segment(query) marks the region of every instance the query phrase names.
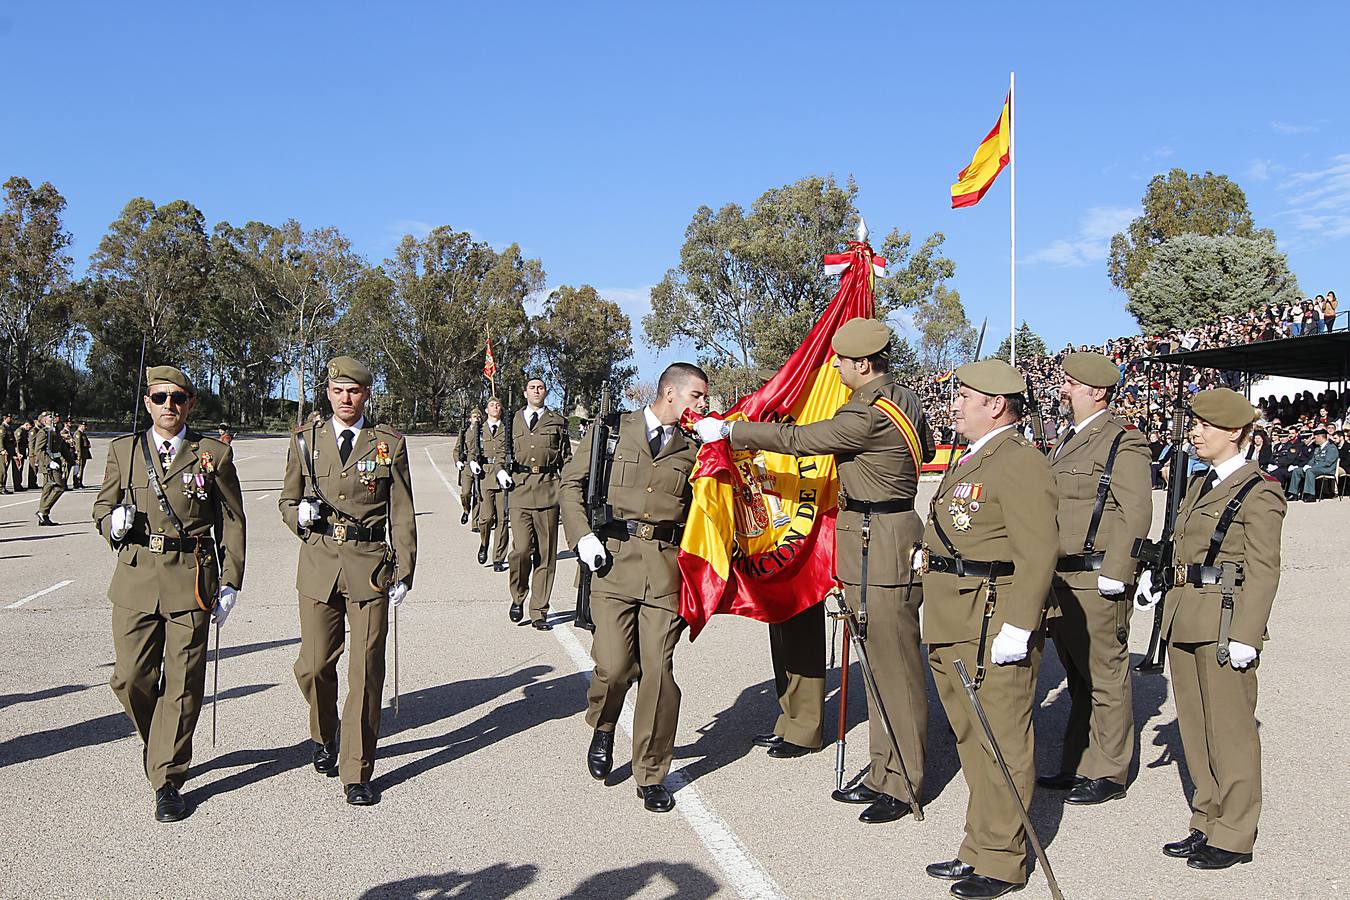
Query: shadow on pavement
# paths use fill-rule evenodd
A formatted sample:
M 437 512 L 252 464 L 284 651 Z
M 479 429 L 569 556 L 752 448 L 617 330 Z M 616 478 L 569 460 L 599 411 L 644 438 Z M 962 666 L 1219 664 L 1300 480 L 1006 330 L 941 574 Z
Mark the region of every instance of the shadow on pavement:
M 437 875 L 416 876 L 375 886 L 361 895 L 362 900 L 415 897 L 430 900 L 437 898 L 468 897 L 496 900 L 509 897 L 528 887 L 536 878 L 539 868 L 529 864 L 517 866 L 499 863 L 475 872 L 464 873 L 453 871 Z
M 93 685 L 66 685 L 28 693 L 0 694 L 0 710 L 11 706 L 53 698 L 89 689 Z
M 235 751 L 218 756 L 192 768 L 189 777 L 195 779 L 218 770 L 245 767 L 244 771 L 239 771 L 198 787 L 185 795 L 189 802 L 196 805 L 216 796 L 247 787 L 290 770 L 311 764 L 310 749 L 311 741 L 306 738 L 295 744 L 272 748 Z
M 678 770 L 689 783 L 743 758 L 756 748 L 751 742 L 753 736 L 771 729 L 779 711 L 774 681 L 771 679 L 743 689 L 732 705 L 714 715 L 713 720 L 696 729 L 699 736 L 693 743 L 674 748 L 674 760 L 695 759 Z
M 70 536 L 78 535 L 84 533 L 79 531 L 68 531 L 59 533 L 51 532 L 15 537 L 0 538 L 0 544 L 55 539 Z
M 588 878 L 565 896 L 562 900 L 580 900 L 594 898 L 611 898 L 615 900 L 632 897 L 644 892 L 656 880 L 662 896 L 676 900 L 704 900 L 713 896 L 720 888 L 714 878 L 698 867 L 689 863 L 649 862 L 633 866 L 600 872 Z M 664 890 L 673 885 L 674 892 L 668 893 Z
M 273 640 L 241 645 L 234 647 L 223 647 L 220 652 L 220 658 L 224 660 L 255 652 L 259 652 L 287 646 L 299 644 L 300 640 L 298 636 L 293 638 Z

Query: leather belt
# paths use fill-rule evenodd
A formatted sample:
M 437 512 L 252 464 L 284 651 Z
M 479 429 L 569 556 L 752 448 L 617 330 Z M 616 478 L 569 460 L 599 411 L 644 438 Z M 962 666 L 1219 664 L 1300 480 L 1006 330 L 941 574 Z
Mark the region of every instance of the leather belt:
M 383 542 L 385 535 L 385 530 L 383 526 L 368 527 L 354 524 L 331 523 L 321 520 L 310 527 L 311 532 L 328 536 L 337 543 L 355 542 Z
M 613 518 L 605 527 L 606 533 L 611 536 L 622 537 L 629 536 L 648 541 L 661 541 L 674 544 L 679 543 L 684 531 L 684 525 L 662 525 L 621 518 Z
M 839 510 L 844 511 L 878 514 L 908 512 L 914 510 L 914 502 L 913 498 L 876 501 L 862 501 L 841 494 L 839 501 Z
M 146 534 L 138 532 L 132 532 L 125 535 L 124 542 L 145 546 L 152 552 L 159 554 L 174 552 L 193 552 L 199 547 L 206 548 L 213 545 L 213 539 L 209 537 L 186 537 L 182 538 L 170 537 L 160 534 Z
M 1179 564 L 1167 570 L 1171 576 L 1172 586 L 1184 584 L 1195 586 L 1218 585 L 1221 579 L 1221 566 L 1207 566 L 1199 564 Z M 1243 567 L 1239 564 L 1237 568 L 1237 584 L 1241 585 L 1243 581 Z
M 561 465 L 543 465 L 527 466 L 516 463 L 511 466 L 511 474 L 535 474 L 550 475 L 558 473 L 561 469 Z
M 1014 563 L 1003 561 L 986 562 L 952 558 L 927 554 L 925 564 L 920 574 L 934 572 L 954 574 L 965 577 L 990 578 L 1011 576 L 1015 570 Z
M 1056 561 L 1056 572 L 1072 573 L 1077 572 L 1093 572 L 1101 570 L 1104 558 L 1104 550 L 1095 553 L 1085 554 L 1077 554 L 1061 557 Z

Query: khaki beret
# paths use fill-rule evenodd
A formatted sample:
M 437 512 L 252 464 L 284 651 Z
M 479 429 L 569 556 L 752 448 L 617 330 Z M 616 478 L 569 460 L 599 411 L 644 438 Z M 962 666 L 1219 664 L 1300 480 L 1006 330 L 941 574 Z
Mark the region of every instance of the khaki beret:
M 172 366 L 163 365 L 147 368 L 146 373 L 146 387 L 157 384 L 172 384 L 181 388 L 191 395 L 195 395 L 195 388 L 189 378 L 180 370 Z
M 481 409 L 476 407 L 471 410 L 470 415 L 471 417 L 476 416 L 482 418 L 484 415 Z
M 1063 366 L 1065 373 L 1078 382 L 1092 387 L 1103 388 L 1115 387 L 1119 383 L 1120 377 L 1119 367 L 1103 354 L 1092 352 L 1069 353 L 1064 359 Z
M 369 388 L 373 383 L 373 375 L 370 369 L 358 360 L 348 356 L 339 356 L 330 361 L 327 368 L 327 380 L 332 383 L 345 384 L 355 384 Z
M 1257 417 L 1257 413 L 1253 406 L 1240 394 L 1228 388 L 1217 388 L 1199 392 L 1192 399 L 1192 410 L 1196 416 L 1219 428 L 1235 430 L 1240 429 L 1254 422 Z
M 832 339 L 832 348 L 840 356 L 857 359 L 869 357 L 881 352 L 889 346 L 891 339 L 890 329 L 883 323 L 875 319 L 860 317 L 850 320 L 842 325 L 836 332 Z
M 990 396 L 1020 394 L 1026 392 L 1026 383 L 1023 377 L 1014 367 L 999 359 L 993 358 L 966 364 L 955 369 L 955 375 L 963 385 Z

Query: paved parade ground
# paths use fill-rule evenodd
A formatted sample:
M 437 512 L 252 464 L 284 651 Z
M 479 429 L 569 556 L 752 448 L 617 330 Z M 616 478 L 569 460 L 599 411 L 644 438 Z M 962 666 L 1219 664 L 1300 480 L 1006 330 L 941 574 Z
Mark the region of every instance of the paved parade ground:
M 294 579 L 298 545 L 276 512 L 286 441 L 275 437 L 235 441 L 249 527 L 247 573 L 238 606 L 223 629 L 218 738 L 212 747 L 209 684 L 185 795 L 197 810 L 182 824 L 157 824 L 133 729 L 107 685 L 113 657 L 107 589 L 115 560 L 89 520 L 107 441 L 95 440 L 88 489 L 64 495 L 53 512 L 57 528 L 36 527 L 37 491 L 0 498 L 0 895 L 7 897 L 642 897 L 942 898 L 949 886 L 924 875 L 924 864 L 952 858 L 961 840 L 966 791 L 932 680 L 926 820 L 863 826 L 856 807 L 832 802 L 834 749 L 793 760 L 771 760 L 749 738 L 772 727 L 777 712 L 765 625 L 720 616 L 694 644 L 681 643 L 674 668 L 684 694 L 672 776 L 677 810 L 662 816 L 644 811 L 627 767 L 630 736 L 621 726 L 609 787 L 589 778 L 583 757 L 591 734 L 583 719 L 591 637 L 567 624 L 545 633 L 509 623 L 506 577 L 476 563 L 477 537 L 460 524 L 451 439 L 419 436 L 409 441 L 420 531 L 415 587 L 399 613 L 400 713 L 385 709 L 374 783 L 382 801 L 370 809 L 347 806 L 338 783 L 311 769 L 306 707 L 291 672 L 300 638 Z M 1062 794 L 1038 790 L 1031 812 L 1066 897 L 1269 898 L 1340 896 L 1350 892 L 1350 809 L 1346 661 L 1350 648 L 1350 503 L 1292 504 L 1284 530 L 1282 579 L 1260 672 L 1265 801 L 1254 863 L 1206 874 L 1161 855 L 1159 846 L 1186 835 L 1188 787 L 1173 703 L 1162 676 L 1135 677 L 1138 773 L 1126 799 L 1095 807 L 1065 807 Z M 1068 704 L 1060 666 L 1050 650 L 1041 673 L 1037 730 L 1038 771 L 1054 773 Z M 855 666 L 850 692 L 849 775 L 866 763 L 863 687 Z M 571 616 L 575 563 L 562 562 L 553 594 L 554 615 Z M 1131 644 L 1137 658 L 1146 644 L 1150 617 L 1136 615 Z M 831 671 L 826 739 L 834 739 L 837 671 Z M 1045 878 L 1036 871 L 1022 897 L 1049 897 Z M 1155 491 L 1155 532 L 1164 495 Z

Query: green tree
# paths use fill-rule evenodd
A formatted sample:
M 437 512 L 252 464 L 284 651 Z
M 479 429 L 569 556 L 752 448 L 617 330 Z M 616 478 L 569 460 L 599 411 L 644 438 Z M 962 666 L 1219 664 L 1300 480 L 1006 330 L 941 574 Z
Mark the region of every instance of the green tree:
M 8 408 L 26 412 L 30 406 L 33 369 L 38 360 L 51 355 L 72 329 L 72 299 L 68 289 L 71 259 L 64 251 L 72 240 L 60 221 L 67 202 L 53 186 L 46 182 L 35 188 L 23 177 L 12 177 L 4 183 L 5 201 L 0 214 L 0 337 L 3 383 L 0 395 Z
M 276 316 L 279 300 L 268 284 L 263 265 L 265 250 L 275 230 L 255 220 L 239 228 L 222 221 L 214 227 L 211 239 L 211 274 L 205 307 L 206 327 L 199 341 L 202 361 L 208 366 L 220 396 L 226 418 L 263 422 L 266 416 L 265 402 L 282 373 L 280 358 L 282 347 L 277 333 L 270 324 Z
M 1247 238 L 1227 236 L 1184 235 L 1169 240 L 1157 249 L 1147 269 L 1134 285 L 1126 306 L 1145 334 L 1158 334 L 1170 328 L 1206 324 L 1223 315 L 1238 315 L 1267 303 L 1295 301 L 1302 296 L 1296 279 L 1290 272 L 1286 258 L 1267 237 Z
M 632 322 L 616 303 L 602 299 L 594 287 L 586 285 L 576 288 L 564 285 L 554 290 L 546 301 L 543 314 L 536 320 L 540 354 L 552 381 L 563 393 L 557 402 L 568 413 L 576 402 L 583 402 L 598 410 L 602 386 L 608 381 L 617 402 L 636 375 L 636 368 L 628 363 L 632 358 Z
M 1175 167 L 1165 175 L 1157 175 L 1149 183 L 1142 200 L 1143 214 L 1132 221 L 1126 231 L 1112 237 L 1108 262 L 1108 273 L 1113 285 L 1128 294 L 1146 270 L 1153 255 L 1166 241 L 1184 234 L 1207 236 L 1266 237 L 1273 243 L 1273 232 L 1256 231 L 1244 191 L 1226 176 L 1207 172 L 1203 175 L 1192 174 Z
M 1029 328 L 1028 323 L 1024 320 L 1017 329 L 1016 357 L 1019 363 L 1043 357 L 1048 355 L 1048 349 L 1043 339 Z M 1004 337 L 994 357 L 1008 362 L 1011 342 L 1009 337 Z
M 832 178 L 810 177 L 763 193 L 747 212 L 734 203 L 717 210 L 700 206 L 687 229 L 678 267 L 667 272 L 651 293 L 651 311 L 642 321 L 647 342 L 660 350 L 678 342 L 691 342 L 710 372 L 735 369 L 776 368 L 797 347 L 837 290 L 837 281 L 822 270 L 822 255 L 840 250 L 853 237 L 860 218 L 854 204 L 857 188 L 851 179 L 842 187 Z M 954 272 L 954 264 L 941 255 L 942 234 L 933 234 L 911 254 L 911 235 L 892 230 L 877 251 L 888 259 L 888 275 L 876 281 L 879 317 L 897 308 L 916 306 L 931 298 Z
M 920 331 L 919 359 L 928 372 L 946 372 L 970 360 L 975 351 L 979 333 L 969 321 L 958 293 L 940 285 L 935 290 L 932 296 L 914 312 L 914 324 Z

